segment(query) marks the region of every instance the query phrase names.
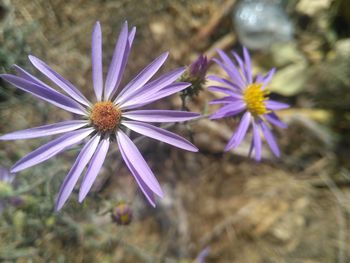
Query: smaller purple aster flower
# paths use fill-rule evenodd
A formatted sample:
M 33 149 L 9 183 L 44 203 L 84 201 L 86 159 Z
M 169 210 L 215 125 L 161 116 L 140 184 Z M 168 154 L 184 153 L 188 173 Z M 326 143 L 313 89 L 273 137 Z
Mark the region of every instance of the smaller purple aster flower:
M 112 220 L 118 224 L 121 225 L 128 225 L 131 223 L 133 216 L 132 210 L 131 209 L 129 205 L 124 202 L 121 202 L 113 209 L 112 214 Z
M 41 60 L 33 56 L 29 56 L 30 63 L 67 94 L 62 94 L 16 65 L 15 68 L 19 76 L 8 74 L 0 75 L 5 80 L 18 88 L 71 113 L 75 113 L 80 119 L 66 121 L 14 132 L 0 136 L 0 140 L 28 139 L 61 134 L 61 136 L 45 144 L 22 158 L 11 168 L 11 172 L 18 172 L 43 162 L 51 158 L 77 144 L 84 142 L 84 145 L 61 187 L 56 202 L 56 210 L 60 210 L 68 199 L 83 172 L 87 168 L 80 186 L 79 201 L 83 201 L 91 188 L 102 166 L 111 143 L 117 143 L 122 157 L 148 201 L 155 207 L 155 194 L 163 198 L 163 192 L 159 183 L 134 143 L 126 134 L 125 130 L 130 130 L 143 135 L 192 152 L 199 151 L 194 145 L 180 136 L 148 123 L 175 122 L 187 121 L 199 117 L 198 113 L 171 110 L 137 109 L 187 88 L 191 83 L 175 82 L 184 72 L 185 68 L 179 68 L 150 81 L 167 59 L 168 53 L 164 53 L 153 61 L 121 90 L 120 85 L 136 31 L 135 26 L 129 33 L 127 21 L 122 27 L 106 77 L 104 82 L 102 67 L 102 35 L 100 25 L 97 21 L 92 34 L 92 84 L 96 97 L 95 103 L 90 102 L 72 83 L 65 79 Z
M 253 133 L 249 155 L 254 151 L 257 162 L 261 159 L 261 151 L 262 145 L 261 134 L 263 134 L 270 148 L 275 156 L 280 157 L 280 151 L 271 130 L 270 126 L 273 125 L 282 128 L 288 127 L 278 117 L 275 113 L 276 110 L 284 109 L 289 107 L 289 105 L 269 99 L 269 93 L 267 86 L 275 73 L 275 69 L 271 69 L 266 76 L 259 75 L 254 79 L 252 74 L 251 61 L 247 48 L 243 48 L 243 52 L 244 60 L 234 52 L 231 53 L 235 58 L 237 63 L 236 65 L 227 54 L 221 50 L 217 50 L 221 60 L 217 59 L 213 59 L 216 63 L 226 71 L 230 79 L 222 78 L 214 75 L 207 78 L 210 79 L 224 85 L 225 86 L 210 86 L 209 89 L 213 91 L 222 92 L 228 96 L 211 101 L 210 104 L 225 104 L 217 111 L 211 115 L 210 119 L 217 119 L 234 116 L 239 114 L 243 114 L 241 120 L 237 129 L 225 147 L 225 152 L 235 148 L 241 143 L 250 127 L 252 127 Z

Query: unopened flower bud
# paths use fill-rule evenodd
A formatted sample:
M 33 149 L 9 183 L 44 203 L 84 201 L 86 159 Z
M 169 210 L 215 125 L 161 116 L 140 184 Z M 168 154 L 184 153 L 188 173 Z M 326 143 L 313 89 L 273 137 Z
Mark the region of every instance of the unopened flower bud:
M 180 80 L 182 82 L 190 82 L 192 85 L 187 88 L 180 93 L 183 98 L 188 96 L 191 97 L 197 95 L 202 88 L 206 81 L 206 75 L 208 68 L 209 62 L 206 56 L 202 55 L 200 55 L 187 69 L 181 77 Z
M 131 223 L 133 214 L 131 208 L 126 203 L 122 202 L 120 202 L 114 209 L 112 212 L 112 220 L 116 222 L 117 224 L 122 225 L 127 225 Z

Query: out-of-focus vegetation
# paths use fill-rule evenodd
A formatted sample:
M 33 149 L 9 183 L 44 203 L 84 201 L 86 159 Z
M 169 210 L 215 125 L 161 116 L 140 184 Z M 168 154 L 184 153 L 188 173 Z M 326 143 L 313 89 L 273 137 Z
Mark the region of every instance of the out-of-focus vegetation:
M 272 67 L 277 67 L 277 73 L 271 85 L 271 96 L 291 104 L 292 108 L 279 115 L 290 127 L 286 130 L 275 130 L 283 154 L 280 160 L 275 160 L 266 149 L 262 163 L 256 163 L 246 157 L 249 147 L 248 142 L 233 152 L 223 153 L 224 146 L 237 124 L 237 120 L 209 121 L 205 120 L 173 128 L 186 137 L 191 137 L 200 149 L 198 154 L 189 153 L 146 139 L 140 144 L 140 148 L 163 187 L 166 195 L 155 210 L 145 202 L 130 174 L 122 162 L 115 144 L 92 191 L 82 205 L 77 202 L 75 194 L 60 213 L 54 213 L 55 196 L 78 151 L 74 149 L 43 164 L 20 173 L 1 201 L 5 206 L 0 217 L 0 262 L 192 262 L 205 247 L 211 247 L 205 262 L 350 262 L 350 162 L 350 16 L 350 2 L 346 0 L 294 0 L 284 2 L 295 30 L 294 40 L 287 43 L 277 43 L 266 50 L 252 52 L 254 72 L 265 72 Z M 232 14 L 237 0 L 192 0 L 184 1 L 160 0 L 130 1 L 66 0 L 48 1 L 2 0 L 0 6 L 0 73 L 11 72 L 11 64 L 19 64 L 34 73 L 26 58 L 30 52 L 42 59 L 77 86 L 88 97 L 92 97 L 90 50 L 91 31 L 95 21 L 100 19 L 103 31 L 104 67 L 108 66 L 121 23 L 125 20 L 137 27 L 137 34 L 126 72 L 124 83 L 163 51 L 169 50 L 171 55 L 164 69 L 168 70 L 191 63 L 201 52 L 213 58 L 216 48 L 242 50 L 232 23 Z M 0 80 L 0 134 L 72 118 L 68 114 L 30 96 L 17 91 Z M 9 167 L 17 160 L 46 141 L 41 139 L 0 143 L 0 166 Z M 133 210 L 133 221 L 128 225 L 117 225 L 111 218 L 111 212 L 120 201 L 125 201 Z M 186 105 L 190 110 L 204 113 L 213 112 L 213 108 L 206 106 L 209 100 L 220 95 L 204 90 Z M 156 106 L 177 109 L 181 107 L 181 98 L 174 96 Z M 209 72 L 224 75 L 217 66 L 211 65 Z

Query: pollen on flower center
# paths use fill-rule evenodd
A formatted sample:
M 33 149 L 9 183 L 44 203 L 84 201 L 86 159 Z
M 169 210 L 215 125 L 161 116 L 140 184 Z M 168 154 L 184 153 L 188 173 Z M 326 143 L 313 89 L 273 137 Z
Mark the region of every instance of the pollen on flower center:
M 267 113 L 267 108 L 266 110 L 265 102 L 268 98 L 268 91 L 262 89 L 262 84 L 260 83 L 253 83 L 246 88 L 243 94 L 243 98 L 246 104 L 248 110 L 251 114 L 256 116 L 259 115 Z
M 92 124 L 98 131 L 103 132 L 111 132 L 115 131 L 117 127 L 120 123 L 122 114 L 121 110 L 117 107 L 111 102 L 109 101 L 105 101 L 107 102 L 97 102 L 93 107 L 91 111 L 90 118 Z

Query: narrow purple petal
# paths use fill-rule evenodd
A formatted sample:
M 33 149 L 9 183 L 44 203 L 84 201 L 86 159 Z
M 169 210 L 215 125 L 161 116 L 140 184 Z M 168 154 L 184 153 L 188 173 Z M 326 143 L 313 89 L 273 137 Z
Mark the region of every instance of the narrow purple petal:
M 92 34 L 92 75 L 94 91 L 97 99 L 97 101 L 101 101 L 102 97 L 103 89 L 103 76 L 102 55 L 102 36 L 101 27 L 99 22 L 96 22 Z
M 254 146 L 254 141 L 252 138 L 250 145 L 248 153 L 248 158 L 251 158 Z
M 183 111 L 167 110 L 134 110 L 136 111 L 131 111 L 123 113 L 123 117 L 125 117 L 133 120 L 147 122 L 179 122 L 191 120 L 196 118 L 200 116 L 198 113 Z
M 88 141 L 80 152 L 74 164 L 70 170 L 63 183 L 61 186 L 56 202 L 56 211 L 59 211 L 63 206 L 69 197 L 73 190 L 81 174 L 88 163 L 95 152 L 98 145 L 100 139 L 100 135 L 96 135 Z
M 249 127 L 249 125 L 251 121 L 251 114 L 248 112 L 246 112 L 243 116 L 238 127 L 238 128 L 234 134 L 229 141 L 224 150 L 224 151 L 228 151 L 232 149 L 233 148 L 235 148 L 241 143 L 245 136 Z
M 198 152 L 198 148 L 188 141 L 180 136 L 174 133 L 168 131 L 164 129 L 145 123 L 133 121 L 123 121 L 122 124 L 128 128 L 136 132 L 151 138 L 161 141 L 179 148 L 194 152 Z
M 276 157 L 280 157 L 280 152 L 279 148 L 271 131 L 267 125 L 262 121 L 259 122 L 259 123 L 262 130 L 264 134 L 266 140 L 270 148 Z
M 205 248 L 199 253 L 199 254 L 196 259 L 196 262 L 199 263 L 205 263 L 206 260 L 205 260 L 207 256 L 208 256 L 210 251 L 210 247 L 209 246 Z
M 241 100 L 241 98 L 236 98 L 232 96 L 227 96 L 219 99 L 215 99 L 209 102 L 209 105 L 220 104 L 234 103 L 238 101 L 236 100 Z
M 122 97 L 127 97 L 131 94 L 136 92 L 137 91 L 145 85 L 154 75 L 164 63 L 165 62 L 167 58 L 169 53 L 167 52 L 165 53 L 164 53 L 152 62 L 137 75 L 134 79 L 129 82 L 123 90 L 120 95 Z
M 128 137 L 125 133 L 120 130 L 117 133 L 118 145 L 124 154 L 123 158 L 133 165 L 133 167 L 144 183 L 156 194 L 162 198 L 164 194 L 157 180 L 148 165 L 135 145 Z
M 122 146 L 118 139 L 118 144 L 122 157 L 126 164 L 129 169 L 134 177 L 141 190 L 151 205 L 154 207 L 156 206 L 155 201 L 154 193 L 153 192 L 147 185 L 143 180 L 140 174 L 139 173 L 136 169 L 134 164 L 129 160 Z
M 177 82 L 170 85 L 155 93 L 150 94 L 148 93 L 143 96 L 139 96 L 133 100 L 126 101 L 126 102 L 120 105 L 119 106 L 120 109 L 131 109 L 143 106 L 149 104 L 162 98 L 166 97 L 183 90 L 191 85 L 190 83 L 181 82 Z
M 107 75 L 106 79 L 104 96 L 105 100 L 110 100 L 112 93 L 117 90 L 121 80 L 124 71 L 123 64 L 123 57 L 125 62 L 125 56 L 126 49 L 129 49 L 128 38 L 128 26 L 127 22 L 125 22 L 120 33 L 118 40 L 115 47 L 112 59 Z
M 220 66 L 220 67 L 224 69 L 228 75 L 232 80 L 233 83 L 237 85 L 240 89 L 242 89 L 246 86 L 242 79 L 240 75 L 233 74 L 231 69 L 225 64 L 218 60 L 219 59 L 213 58 L 215 59 L 211 59 L 216 63 Z
M 128 38 L 129 49 L 130 48 L 131 48 L 136 32 L 136 27 L 133 27 L 130 32 Z
M 236 66 L 226 53 L 220 50 L 217 50 L 218 53 L 221 58 L 225 64 L 226 66 L 226 71 L 230 76 L 235 84 L 236 82 L 238 86 L 242 88 L 245 86 L 245 82 Z
M 259 129 L 257 124 L 256 124 L 254 120 L 252 123 L 253 129 L 253 141 L 255 153 L 255 157 L 256 161 L 260 161 L 261 159 L 261 152 L 262 144 Z
M 219 77 L 215 75 L 211 75 L 206 78 L 209 80 L 215 81 L 226 85 L 227 85 L 232 88 L 237 90 L 241 90 L 241 88 L 236 84 L 224 78 Z
M 258 74 L 257 73 L 255 82 L 258 83 L 262 83 L 264 81 L 264 77 L 260 74 Z
M 35 96 L 67 111 L 75 113 L 81 115 L 86 115 L 86 111 L 82 106 L 72 99 L 54 90 L 54 89 L 43 86 L 37 84 L 22 78 L 18 77 L 14 75 L 6 74 L 1 74 L 0 77 L 18 88 Z
M 274 68 L 272 68 L 266 76 L 266 77 L 263 78 L 263 82 L 262 89 L 266 89 L 265 88 L 271 80 L 273 76 L 275 73 L 276 69 Z
M 123 104 L 125 101 L 130 100 L 133 98 L 142 97 L 146 97 L 157 92 L 162 89 L 176 81 L 183 74 L 186 69 L 182 67 L 172 71 L 165 74 L 164 74 L 155 80 L 150 82 L 145 85 L 140 89 L 134 92 L 126 94 L 123 93 L 123 91 L 118 95 L 115 101 L 116 104 Z
M 285 109 L 291 107 L 288 104 L 275 101 L 271 100 L 266 100 L 265 103 L 267 109 L 274 110 L 278 110 Z
M 232 51 L 232 53 L 236 60 L 238 64 L 240 69 L 241 69 L 242 74 L 244 77 L 245 81 L 244 81 L 246 85 L 250 84 L 252 83 L 248 82 L 248 73 L 246 69 L 243 61 L 239 55 L 235 52 Z
M 75 130 L 83 127 L 87 125 L 89 123 L 85 120 L 73 120 L 71 121 L 66 121 L 53 124 L 27 129 L 10 133 L 0 136 L 0 140 L 7 140 L 28 139 L 35 138 L 53 135 L 67 132 Z
M 117 92 L 119 88 L 119 85 L 123 76 L 124 71 L 126 66 L 131 49 L 132 45 L 136 32 L 136 27 L 133 27 L 131 31 L 128 36 L 128 40 L 127 43 L 123 57 L 121 66 L 119 82 L 117 82 L 117 84 L 110 95 L 110 98 L 112 98 Z
M 13 66 L 16 71 L 16 72 L 20 77 L 36 84 L 40 86 L 43 86 L 50 90 L 55 90 L 49 86 L 45 83 L 34 76 L 17 65 L 15 65 Z
M 247 80 L 249 84 L 251 84 L 253 79 L 252 77 L 252 73 L 251 60 L 249 53 L 246 47 L 243 47 L 243 51 L 245 66 Z
M 96 178 L 100 171 L 106 157 L 109 147 L 110 143 L 109 138 L 102 140 L 98 146 L 91 160 L 86 173 L 84 177 L 80 187 L 79 198 L 79 202 L 83 201 L 90 190 Z
M 41 60 L 31 55 L 29 55 L 29 59 L 33 65 L 35 67 L 48 78 L 67 93 L 70 96 L 77 101 L 86 106 L 90 106 L 90 103 L 85 97 L 77 88 L 73 86 L 73 84 L 66 80 L 59 74 L 51 68 L 45 63 Z
M 279 118 L 274 112 L 270 112 L 270 113 L 264 115 L 264 116 L 268 122 L 269 121 L 272 124 L 283 129 L 287 128 L 287 124 L 283 123 Z
M 232 116 L 236 115 L 241 112 L 245 109 L 245 104 L 242 102 L 236 102 L 238 103 L 233 103 L 222 107 L 214 113 L 211 115 L 209 119 L 217 119 L 225 117 Z
M 56 139 L 48 143 L 43 145 L 25 156 L 17 162 L 15 164 L 11 169 L 11 172 L 15 173 L 45 161 L 61 152 L 67 148 L 81 141 L 92 133 L 94 129 L 92 128 L 84 128 L 86 129 L 81 129 L 67 133 Z
M 209 85 L 208 90 L 216 92 L 221 92 L 229 95 L 236 96 L 240 96 L 238 97 L 242 98 L 242 95 L 229 88 L 222 87 L 218 86 L 210 86 Z

